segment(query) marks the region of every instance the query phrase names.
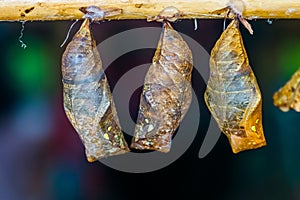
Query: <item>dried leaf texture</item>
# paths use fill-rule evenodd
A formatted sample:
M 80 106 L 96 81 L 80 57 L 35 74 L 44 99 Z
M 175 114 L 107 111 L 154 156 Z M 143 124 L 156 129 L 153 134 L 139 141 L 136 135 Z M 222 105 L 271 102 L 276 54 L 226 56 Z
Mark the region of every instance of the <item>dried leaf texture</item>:
M 204 96 L 206 103 L 211 113 L 217 122 L 221 130 L 228 138 L 234 153 L 237 153 L 244 150 L 253 149 L 266 145 L 266 143 L 263 132 L 262 121 L 262 100 L 261 93 L 254 74 L 249 64 L 248 58 L 245 50 L 240 32 L 238 28 L 238 20 L 233 20 L 223 33 L 215 45 L 211 52 L 210 63 L 210 76 Z
M 135 132 L 131 146 L 132 148 L 141 149 L 157 150 L 164 152 L 169 152 L 171 145 L 171 139 L 174 132 L 175 132 L 187 111 L 191 102 L 191 74 L 193 65 L 192 62 L 192 55 L 191 51 L 186 43 L 179 34 L 171 26 L 168 22 L 163 22 L 163 30 L 161 34 L 157 49 L 153 58 L 152 63 L 146 75 L 142 94 L 140 100 L 139 112 Z
M 295 111 L 300 112 L 300 69 L 298 69 L 298 70 L 291 78 L 279 91 L 275 93 L 273 97 L 274 103 L 275 106 L 279 107 L 282 111 L 286 112 L 290 110 L 290 108 L 294 109 Z
M 88 18 L 83 23 L 81 27 L 67 47 L 63 55 L 62 60 L 63 93 L 64 97 L 64 108 L 68 118 L 79 135 L 85 147 L 88 161 L 93 162 L 100 158 L 120 154 L 129 151 L 128 147 L 122 133 L 116 111 L 112 96 L 106 77 L 102 68 L 102 63 L 96 47 L 96 43 L 91 35 Z

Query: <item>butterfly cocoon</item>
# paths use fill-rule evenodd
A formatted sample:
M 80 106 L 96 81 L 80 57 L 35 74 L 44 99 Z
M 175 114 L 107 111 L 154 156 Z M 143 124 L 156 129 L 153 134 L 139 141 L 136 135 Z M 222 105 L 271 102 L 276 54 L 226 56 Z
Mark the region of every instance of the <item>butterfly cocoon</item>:
M 298 69 L 288 82 L 273 95 L 274 105 L 280 108 L 282 111 L 286 112 L 290 110 L 290 109 L 294 109 L 295 111 L 300 112 L 300 69 Z
M 169 152 L 171 145 L 172 134 L 175 132 L 187 111 L 190 105 L 192 96 L 191 89 L 191 76 L 193 65 L 192 58 L 192 54 L 187 44 L 182 38 L 179 33 L 175 31 L 167 21 L 163 21 L 163 28 L 152 63 L 146 75 L 143 89 L 140 100 L 139 111 L 134 136 L 130 147 L 142 150 L 157 150 L 163 152 Z
M 204 97 L 206 103 L 212 115 L 213 116 L 222 132 L 228 137 L 233 152 L 237 153 L 245 150 L 258 148 L 266 145 L 262 123 L 262 99 L 260 90 L 254 74 L 250 66 L 238 26 L 239 25 L 237 20 L 233 20 L 222 34 L 211 51 L 210 64 L 210 75 Z
M 62 58 L 62 75 L 63 87 L 64 107 L 67 117 L 79 135 L 85 147 L 87 159 L 91 162 L 95 161 L 100 158 L 124 153 L 130 151 L 124 138 L 120 126 L 112 96 L 102 65 L 101 59 L 98 51 L 96 47 L 96 43 L 91 34 L 89 19 L 85 19 L 79 30 L 75 35 L 72 40 L 67 46 Z

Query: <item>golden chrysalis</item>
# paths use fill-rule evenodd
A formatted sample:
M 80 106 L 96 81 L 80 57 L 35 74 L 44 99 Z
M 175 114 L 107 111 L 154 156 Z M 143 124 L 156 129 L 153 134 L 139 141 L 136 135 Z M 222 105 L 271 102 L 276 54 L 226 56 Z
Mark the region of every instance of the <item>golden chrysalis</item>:
M 298 112 L 300 112 L 300 69 L 298 69 L 288 82 L 274 94 L 273 98 L 274 102 L 274 105 L 280 108 L 282 111 L 287 112 L 291 108 Z
M 96 47 L 96 43 L 91 34 L 90 29 L 90 24 L 89 19 L 85 19 L 79 30 L 75 35 L 72 40 L 67 46 L 62 58 L 62 73 L 64 104 L 64 109 L 69 120 L 79 135 L 85 147 L 86 151 L 87 161 L 92 162 L 103 157 L 115 155 L 127 152 L 129 149 L 121 131 L 120 126 L 112 96 L 102 65 L 101 59 L 98 51 Z
M 211 51 L 210 64 L 210 75 L 204 97 L 206 103 L 212 115 L 217 122 L 219 127 L 228 138 L 234 153 L 237 153 L 244 150 L 253 149 L 266 145 L 262 124 L 262 100 L 261 93 L 254 74 L 250 66 L 238 26 L 238 20 L 234 19 L 222 34 Z
M 174 132 L 175 132 L 187 111 L 191 102 L 191 74 L 193 66 L 192 61 L 192 54 L 187 44 L 183 39 L 178 32 L 175 31 L 167 21 L 163 21 L 163 28 L 158 45 L 149 70 L 146 75 L 142 94 L 141 94 L 139 110 L 135 132 L 132 142 L 131 147 L 142 150 L 146 149 L 153 150 L 157 150 L 163 152 L 169 152 L 171 145 L 171 139 Z

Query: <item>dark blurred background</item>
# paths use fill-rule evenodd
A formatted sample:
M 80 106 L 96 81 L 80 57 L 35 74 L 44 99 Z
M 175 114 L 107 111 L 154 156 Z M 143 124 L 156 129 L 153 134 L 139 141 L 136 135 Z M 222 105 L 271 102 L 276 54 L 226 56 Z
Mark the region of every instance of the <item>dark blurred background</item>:
M 18 40 L 22 23 L 14 22 L 0 22 L 0 31 L 1 50 L 0 59 L 0 85 L 1 89 L 0 108 L 0 199 L 17 200 L 53 199 L 58 200 L 85 199 L 89 200 L 104 199 L 112 200 L 117 199 L 228 199 L 232 200 L 273 199 L 300 199 L 300 114 L 293 111 L 285 113 L 273 106 L 272 94 L 281 87 L 300 66 L 300 20 L 250 21 L 254 30 L 253 37 L 241 26 L 244 41 L 251 65 L 257 77 L 263 96 L 263 116 L 264 130 L 268 145 L 260 149 L 243 152 L 236 155 L 232 153 L 226 137 L 223 134 L 213 149 L 204 159 L 198 159 L 198 153 L 208 127 L 210 116 L 203 100 L 205 85 L 203 80 L 195 73 L 193 79 L 193 87 L 197 92 L 201 115 L 200 127 L 196 138 L 188 150 L 179 159 L 163 169 L 154 172 L 139 174 L 121 172 L 110 168 L 99 162 L 89 163 L 85 159 L 84 149 L 78 136 L 68 121 L 63 110 L 61 74 L 60 70 L 61 56 L 66 46 L 60 47 L 72 22 L 26 22 L 22 40 L 28 45 L 24 50 Z M 198 30 L 194 30 L 194 20 L 183 20 L 173 25 L 175 29 L 195 39 L 209 52 L 223 30 L 223 20 L 198 20 Z M 106 70 L 112 89 L 123 73 L 138 65 L 151 62 L 155 49 L 145 49 L 126 54 L 116 60 Z M 161 24 L 155 22 L 149 23 L 143 20 L 128 20 L 126 21 L 111 21 L 93 25 L 93 32 L 98 43 L 119 32 L 133 28 L 150 26 L 161 27 Z M 138 107 L 138 98 L 129 105 L 135 118 Z M 71 32 L 70 40 L 81 24 L 77 23 Z

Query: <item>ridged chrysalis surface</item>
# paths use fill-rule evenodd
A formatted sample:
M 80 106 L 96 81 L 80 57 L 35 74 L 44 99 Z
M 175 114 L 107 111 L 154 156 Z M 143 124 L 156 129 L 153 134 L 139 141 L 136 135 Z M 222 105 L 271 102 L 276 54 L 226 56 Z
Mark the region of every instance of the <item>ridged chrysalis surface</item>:
M 254 74 L 249 64 L 248 58 L 245 50 L 240 32 L 238 28 L 238 20 L 233 20 L 220 37 L 211 51 L 210 64 L 210 75 L 204 97 L 207 105 L 212 115 L 217 122 L 221 130 L 228 138 L 234 153 L 237 153 L 244 150 L 253 149 L 266 145 L 262 124 L 262 100 L 261 93 Z
M 132 142 L 131 147 L 138 149 L 143 149 L 156 150 L 164 152 L 169 152 L 171 145 L 171 139 L 174 132 L 175 132 L 187 111 L 191 102 L 191 74 L 193 65 L 192 62 L 192 54 L 187 44 L 183 39 L 178 32 L 175 31 L 167 21 L 163 21 L 163 28 L 157 48 L 150 67 L 146 75 L 142 94 L 140 100 L 139 112 L 135 129 L 135 134 Z
M 300 112 L 300 69 L 298 69 L 288 82 L 281 88 L 280 88 L 278 92 L 275 93 L 273 97 L 274 103 L 275 106 L 279 107 L 282 111 L 286 112 L 290 110 L 291 108 L 298 112 Z
M 106 77 L 102 68 L 102 64 L 99 53 L 96 47 L 96 43 L 91 34 L 90 30 L 89 19 L 85 19 L 80 29 L 75 35 L 72 40 L 67 46 L 62 58 L 63 95 L 64 97 L 64 108 L 68 118 L 79 135 L 85 147 L 88 161 L 92 162 L 100 158 L 120 154 L 129 151 L 128 147 L 122 133 L 116 111 L 111 92 Z

